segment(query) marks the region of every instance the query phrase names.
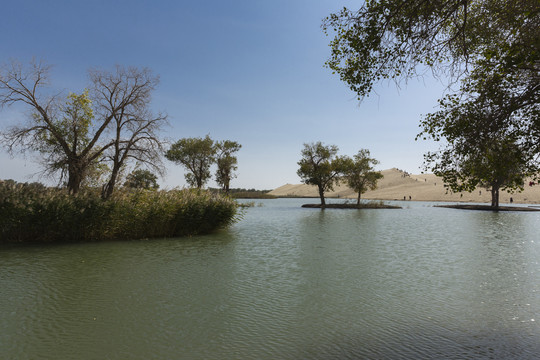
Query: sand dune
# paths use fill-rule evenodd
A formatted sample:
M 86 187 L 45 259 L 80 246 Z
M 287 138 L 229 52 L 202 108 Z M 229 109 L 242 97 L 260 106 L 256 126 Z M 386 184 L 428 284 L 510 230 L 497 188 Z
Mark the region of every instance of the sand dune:
M 397 200 L 430 201 L 470 202 L 491 203 L 491 193 L 485 189 L 479 188 L 472 192 L 454 193 L 445 187 L 442 179 L 430 174 L 413 175 L 394 168 L 382 171 L 384 176 L 378 183 L 378 189 L 362 194 L 362 198 L 376 200 Z M 503 191 L 500 192 L 500 203 L 510 203 L 512 197 L 514 203 L 527 204 L 540 204 L 540 185 L 528 186 L 528 180 L 523 192 L 511 194 Z M 286 184 L 270 192 L 271 195 L 280 196 L 311 197 L 318 197 L 317 187 L 301 184 L 294 185 Z M 328 198 L 356 198 L 357 194 L 344 185 L 336 186 L 335 191 L 326 193 Z

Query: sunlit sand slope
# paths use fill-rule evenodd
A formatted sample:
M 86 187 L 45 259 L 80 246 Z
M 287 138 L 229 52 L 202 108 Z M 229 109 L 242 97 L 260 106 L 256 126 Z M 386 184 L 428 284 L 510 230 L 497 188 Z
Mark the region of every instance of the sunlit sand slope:
M 394 168 L 382 171 L 384 177 L 379 182 L 376 190 L 366 192 L 361 197 L 365 199 L 386 200 L 438 201 L 491 202 L 491 194 L 485 189 L 479 188 L 471 193 L 466 192 L 460 193 L 454 193 L 445 187 L 441 179 L 432 174 L 412 175 Z M 524 192 L 511 194 L 504 192 L 500 192 L 500 203 L 510 203 L 511 196 L 514 203 L 540 203 L 540 185 L 529 186 L 529 181 L 526 182 Z M 318 197 L 317 187 L 301 184 L 294 185 L 286 184 L 270 192 L 273 196 L 310 197 Z M 339 198 L 357 198 L 356 194 L 345 185 L 335 186 L 335 191 L 326 193 L 326 197 Z

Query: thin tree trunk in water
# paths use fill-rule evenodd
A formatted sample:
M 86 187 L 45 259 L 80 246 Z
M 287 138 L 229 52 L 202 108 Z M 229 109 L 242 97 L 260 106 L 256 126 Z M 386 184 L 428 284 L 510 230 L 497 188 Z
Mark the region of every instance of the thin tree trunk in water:
M 320 185 L 319 187 L 319 194 L 321 202 L 321 207 L 324 208 L 325 208 L 326 203 L 325 205 L 324 191 L 322 187 Z
M 491 190 L 492 199 L 491 202 L 491 206 L 495 208 L 498 208 L 499 206 L 499 187 L 493 186 Z

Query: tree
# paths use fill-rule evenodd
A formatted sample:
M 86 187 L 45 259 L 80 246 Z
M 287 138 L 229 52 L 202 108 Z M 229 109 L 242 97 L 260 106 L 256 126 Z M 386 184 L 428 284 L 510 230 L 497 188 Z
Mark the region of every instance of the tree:
M 526 110 L 522 107 L 516 108 L 512 98 L 520 92 L 507 91 L 506 86 L 499 87 L 488 75 L 487 79 L 470 77 L 463 83 L 460 94 L 452 94 L 439 101 L 440 111 L 427 115 L 421 124 L 423 131 L 417 136 L 445 142 L 445 146 L 439 151 L 425 154 L 425 167 L 441 177 L 453 191 L 473 191 L 478 185 L 491 191 L 491 206 L 495 208 L 499 207 L 499 190 L 513 191 L 523 189 L 525 178 L 538 172 L 537 150 L 538 133 L 533 132 L 531 126 L 540 119 L 538 111 L 530 113 L 531 107 Z
M 124 185 L 130 188 L 141 189 L 158 189 L 159 187 L 157 180 L 157 176 L 150 171 L 145 169 L 138 169 L 133 171 L 127 176 L 127 180 Z
M 205 138 L 183 138 L 174 143 L 169 150 L 165 153 L 165 157 L 169 160 L 181 165 L 189 171 L 185 176 L 186 180 L 190 186 L 201 189 L 210 178 L 210 168 L 215 160 L 216 148 L 212 139 L 207 134 Z
M 151 94 L 159 82 L 159 78 L 153 75 L 149 69 L 145 68 L 141 69 L 129 67 L 117 66 L 114 72 L 92 70 L 90 74 L 98 111 L 104 119 L 111 118 L 110 130 L 112 137 L 105 155 L 111 166 L 110 178 L 103 188 L 101 197 L 106 198 L 111 197 L 117 182 L 120 171 L 129 160 L 134 160 L 149 167 L 160 174 L 164 173 L 161 161 L 163 149 L 158 133 L 167 122 L 167 116 L 160 113 L 154 116 L 149 109 L 151 98 Z
M 383 177 L 381 173 L 373 170 L 373 165 L 380 163 L 375 159 L 370 157 L 370 150 L 362 149 L 354 156 L 354 160 L 348 157 L 343 158 L 343 178 L 351 189 L 358 193 L 357 205 L 360 205 L 361 195 L 368 190 L 374 190 L 377 186 L 377 181 Z
M 340 76 L 360 98 L 367 96 L 372 90 L 374 84 L 385 79 L 403 80 L 416 75 L 422 75 L 427 66 L 437 75 L 449 75 L 454 79 L 465 73 L 469 67 L 485 66 L 487 61 L 501 72 L 529 80 L 530 89 L 537 88 L 540 78 L 530 76 L 539 73 L 540 45 L 537 40 L 540 36 L 540 3 L 536 0 L 505 1 L 495 0 L 440 0 L 436 1 L 416 0 L 374 0 L 365 2 L 358 11 L 346 9 L 327 17 L 323 22 L 322 28 L 327 34 L 332 30 L 337 33 L 331 43 L 331 55 L 326 65 Z
M 46 171 L 67 173 L 67 187 L 71 193 L 76 194 L 87 175 L 103 168 L 99 163 L 106 158 L 112 160 L 111 176 L 102 194 L 106 198 L 112 194 L 119 170 L 126 163 L 127 159 L 134 158 L 150 166 L 159 167 L 160 142 L 155 135 L 167 118 L 163 116 L 152 117 L 148 110 L 151 94 L 158 82 L 157 77 L 153 77 L 148 69 L 142 69 L 117 67 L 115 73 L 92 71 L 90 75 L 93 85 L 90 94 L 86 92 L 80 95 L 70 94 L 65 105 L 59 100 L 59 95 L 47 95 L 45 88 L 48 82 L 49 66 L 34 61 L 28 70 L 18 63 L 13 62 L 0 73 L 0 105 L 7 106 L 18 103 L 26 106 L 32 110 L 32 115 L 26 124 L 15 126 L 2 133 L 2 139 L 11 153 L 20 148 L 23 153 L 28 149 L 40 152 L 45 159 Z
M 20 103 L 28 107 L 32 112 L 26 124 L 11 127 L 2 133 L 2 140 L 11 154 L 20 148 L 22 153 L 28 150 L 37 151 L 42 154 L 45 166 L 45 172 L 50 173 L 61 172 L 61 180 L 67 173 L 67 186 L 69 191 L 74 194 L 78 192 L 83 181 L 90 168 L 95 165 L 107 145 L 96 148 L 96 144 L 108 124 L 107 119 L 100 124 L 94 124 L 94 115 L 87 91 L 80 95 L 70 94 L 65 104 L 59 100 L 59 95 L 46 96 L 44 88 L 48 81 L 50 67 L 34 61 L 28 69 L 24 68 L 20 63 L 14 62 L 4 68 L 0 75 L 0 106 L 7 106 Z
M 231 179 L 235 176 L 233 172 L 237 170 L 237 157 L 232 155 L 240 150 L 241 145 L 235 141 L 225 140 L 216 143 L 216 147 L 217 151 L 216 160 L 217 167 L 216 176 L 216 181 L 227 194 L 229 191 L 229 187 Z
M 336 161 L 336 156 L 338 151 L 338 147 L 334 145 L 325 146 L 321 141 L 315 143 L 305 144 L 301 153 L 303 158 L 297 163 L 300 167 L 297 172 L 303 183 L 317 186 L 321 203 L 321 207 L 326 207 L 324 193 L 332 190 L 335 183 L 339 180 L 339 176 L 342 170 L 341 161 Z

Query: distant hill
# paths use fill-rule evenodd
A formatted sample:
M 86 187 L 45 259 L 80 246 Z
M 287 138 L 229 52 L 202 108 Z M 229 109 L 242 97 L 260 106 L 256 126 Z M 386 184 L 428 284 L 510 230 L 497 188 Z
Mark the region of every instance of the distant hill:
M 445 187 L 441 179 L 432 174 L 413 175 L 395 168 L 382 171 L 383 177 L 378 183 L 378 189 L 362 194 L 362 198 L 376 200 L 397 200 L 430 201 L 447 201 L 454 202 L 458 201 L 487 203 L 491 202 L 491 194 L 487 190 L 479 188 L 472 192 L 454 193 Z M 318 197 L 318 192 L 315 186 L 300 184 L 286 184 L 271 191 L 267 194 L 279 197 Z M 529 186 L 527 182 L 523 192 L 512 194 L 500 191 L 500 203 L 510 203 L 511 196 L 514 203 L 529 203 L 536 204 L 540 203 L 540 185 Z M 357 194 L 345 185 L 339 185 L 333 192 L 329 192 L 325 195 L 330 198 L 356 198 Z

